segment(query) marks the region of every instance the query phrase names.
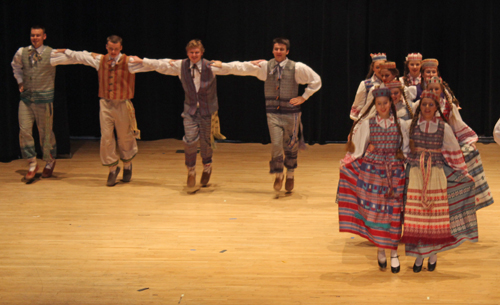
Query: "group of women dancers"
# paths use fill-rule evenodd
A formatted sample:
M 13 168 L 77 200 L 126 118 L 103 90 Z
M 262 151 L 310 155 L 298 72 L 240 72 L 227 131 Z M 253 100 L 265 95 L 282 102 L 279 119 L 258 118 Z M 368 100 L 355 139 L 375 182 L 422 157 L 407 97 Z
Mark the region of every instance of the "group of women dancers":
M 478 242 L 478 233 L 476 211 L 493 203 L 493 199 L 485 177 L 480 156 L 475 144 L 478 139 L 477 134 L 461 119 L 459 102 L 450 87 L 440 76 L 437 59 L 423 59 L 420 53 L 408 54 L 404 63 L 404 75 L 400 76 L 395 62 L 388 61 L 385 53 L 371 54 L 372 60 L 367 78 L 360 83 L 350 115 L 354 122 L 348 138 L 347 153 L 341 161 L 337 200 L 339 207 L 339 231 L 353 233 L 370 240 L 378 249 L 377 259 L 379 267 L 385 270 L 387 266 L 386 249 L 390 249 L 390 263 L 393 274 L 401 271 L 397 250 L 400 243 L 405 243 L 405 254 L 416 258 L 412 270 L 417 273 L 422 270 L 424 259 L 428 258 L 427 271 L 434 271 L 437 264 L 437 253 L 455 248 L 465 241 Z

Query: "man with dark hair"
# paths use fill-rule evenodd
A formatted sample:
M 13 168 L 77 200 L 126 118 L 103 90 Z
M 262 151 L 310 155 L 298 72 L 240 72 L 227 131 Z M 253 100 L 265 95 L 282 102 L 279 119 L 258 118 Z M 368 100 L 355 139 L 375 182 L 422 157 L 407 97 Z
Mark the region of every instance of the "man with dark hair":
M 19 106 L 20 145 L 22 157 L 28 160 L 29 166 L 25 179 L 28 183 L 33 181 L 39 167 L 36 158 L 35 144 L 32 134 L 33 126 L 35 121 L 39 132 L 40 142 L 43 153 L 43 160 L 47 161 L 41 177 L 46 178 L 51 177 L 56 163 L 56 155 L 57 151 L 55 135 L 52 129 L 54 110 L 53 104 L 54 98 L 54 90 L 56 70 L 55 66 L 70 63 L 66 55 L 58 53 L 49 46 L 44 45 L 44 41 L 47 37 L 44 26 L 32 26 L 30 35 L 31 45 L 27 47 L 22 47 L 18 49 L 11 63 L 15 77 L 18 83 L 21 99 Z
M 182 114 L 185 132 L 183 140 L 185 149 L 185 164 L 188 170 L 187 183 L 188 188 L 196 186 L 196 158 L 198 141 L 200 141 L 200 153 L 202 158 L 203 170 L 200 185 L 205 186 L 208 184 L 212 170 L 212 158 L 213 152 L 211 143 L 212 129 L 215 123 L 218 119 L 217 115 L 218 107 L 216 75 L 224 75 L 229 74 L 224 69 L 212 68 L 212 62 L 203 58 L 204 48 L 200 40 L 194 39 L 187 44 L 186 49 L 188 59 L 174 61 L 170 59 L 159 59 L 161 60 L 133 57 L 138 62 L 142 62 L 145 68 L 150 68 L 151 71 L 156 71 L 162 74 L 179 76 L 185 92 L 184 109 Z
M 321 78 L 308 66 L 300 62 L 295 62 L 287 58 L 290 46 L 289 40 L 285 38 L 275 38 L 273 42 L 273 52 L 274 58 L 268 61 L 262 60 L 250 62 L 231 62 L 227 64 L 231 74 L 243 76 L 254 76 L 265 82 L 265 88 L 266 111 L 272 146 L 272 157 L 270 163 L 270 173 L 275 175 L 274 190 L 281 191 L 284 177 L 283 168 L 287 167 L 285 190 L 292 191 L 294 187 L 294 170 L 297 166 L 297 157 L 300 143 L 303 143 L 300 105 L 306 101 L 309 97 L 321 88 Z M 299 84 L 308 84 L 303 95 L 298 96 L 298 90 Z
M 107 38 L 106 48 L 108 52 L 107 55 L 93 54 L 86 51 L 78 52 L 67 49 L 60 49 L 71 59 L 73 64 L 82 64 L 93 67 L 98 71 L 99 87 L 100 107 L 101 144 L 100 153 L 102 165 L 109 167 L 107 186 L 114 186 L 120 170 L 118 166 L 119 160 L 123 161 L 124 168 L 122 182 L 130 182 L 132 174 L 132 160 L 136 155 L 138 151 L 136 139 L 140 139 L 140 132 L 137 127 L 134 108 L 131 100 L 134 96 L 135 88 L 135 73 L 141 71 L 142 65 L 134 62 L 131 57 L 121 53 L 122 48 L 122 38 L 116 35 L 112 35 Z M 118 141 L 115 140 L 114 130 L 116 130 Z M 118 153 L 116 143 L 118 142 Z

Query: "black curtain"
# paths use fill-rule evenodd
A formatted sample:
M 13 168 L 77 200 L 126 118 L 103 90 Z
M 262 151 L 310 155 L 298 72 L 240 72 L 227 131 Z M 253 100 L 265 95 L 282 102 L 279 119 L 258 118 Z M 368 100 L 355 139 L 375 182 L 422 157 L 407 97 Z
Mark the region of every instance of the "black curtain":
M 500 59 L 500 19 L 495 17 L 500 10 L 500 1 L 419 1 L 405 2 L 360 0 L 286 1 L 146 1 L 140 2 L 127 0 L 101 2 L 53 0 L 49 1 L 4 1 L 1 5 L 1 83 L 2 109 L 0 113 L 1 140 L 0 161 L 8 161 L 19 157 L 17 110 L 19 101 L 19 92 L 9 64 L 18 47 L 29 45 L 30 26 L 37 24 L 45 25 L 47 32 L 46 46 L 105 53 L 106 37 L 114 33 L 123 37 L 123 53 L 151 58 L 186 58 L 185 45 L 193 38 L 202 39 L 206 49 L 205 58 L 225 61 L 263 59 L 272 58 L 272 39 L 281 35 L 291 40 L 289 58 L 307 64 L 322 77 L 323 87 L 302 106 L 306 140 L 311 144 L 345 140 L 352 124 L 349 113 L 357 87 L 368 71 L 371 52 L 386 52 L 390 61 L 395 61 L 402 73 L 404 57 L 411 52 L 421 52 L 425 58 L 439 58 L 441 75 L 450 85 L 461 103 L 463 119 L 480 135 L 491 136 L 493 127 L 500 114 L 500 105 L 492 99 L 500 95 Z M 60 154 L 70 154 L 70 137 L 100 136 L 97 73 L 93 68 L 82 66 L 58 66 L 57 71 L 54 127 Z M 134 104 L 143 140 L 183 137 L 183 127 L 181 118 L 183 93 L 179 78 L 151 72 L 137 74 Z M 218 91 L 222 132 L 229 140 L 265 143 L 269 142 L 264 106 L 262 82 L 253 77 L 219 76 Z

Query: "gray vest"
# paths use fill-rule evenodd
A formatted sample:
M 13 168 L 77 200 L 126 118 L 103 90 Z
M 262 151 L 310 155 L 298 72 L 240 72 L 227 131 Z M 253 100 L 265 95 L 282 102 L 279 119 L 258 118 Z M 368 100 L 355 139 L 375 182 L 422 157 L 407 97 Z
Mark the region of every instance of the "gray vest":
M 202 116 L 210 115 L 217 111 L 218 109 L 217 88 L 216 79 L 211 69 L 210 62 L 202 58 L 202 69 L 200 79 L 200 87 L 197 93 L 191 73 L 190 60 L 188 59 L 184 59 L 181 68 L 181 81 L 185 94 L 184 109 L 184 113 L 188 113 L 193 116 L 198 108 Z
M 301 111 L 300 105 L 298 106 L 294 106 L 289 103 L 290 99 L 294 98 L 298 96 L 298 85 L 295 80 L 295 62 L 288 59 L 286 64 L 281 73 L 281 78 L 279 78 L 279 70 L 275 71 L 273 75 L 269 75 L 278 62 L 274 59 L 268 60 L 268 74 L 265 85 L 266 113 L 297 113 Z
M 49 103 L 53 102 L 54 96 L 54 87 L 56 71 L 56 68 L 50 64 L 50 60 L 52 49 L 51 47 L 45 46 L 44 50 L 41 55 L 41 59 L 34 63 L 32 63 L 30 56 L 30 47 L 23 48 L 22 53 L 23 75 L 23 85 L 25 91 L 21 93 L 21 100 L 27 103 Z

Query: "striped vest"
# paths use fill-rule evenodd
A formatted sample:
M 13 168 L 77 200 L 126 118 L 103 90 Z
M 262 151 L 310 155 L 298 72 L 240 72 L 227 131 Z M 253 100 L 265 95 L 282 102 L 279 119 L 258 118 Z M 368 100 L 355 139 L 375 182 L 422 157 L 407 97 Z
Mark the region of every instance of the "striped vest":
M 184 59 L 181 68 L 181 81 L 185 94 L 184 109 L 184 113 L 188 113 L 193 116 L 198 108 L 202 116 L 210 115 L 218 110 L 218 106 L 217 89 L 216 78 L 213 73 L 209 61 L 202 59 L 202 69 L 200 77 L 200 86 L 197 93 L 191 73 L 191 63 L 189 59 Z
M 278 62 L 274 59 L 270 59 L 268 63 L 267 71 L 268 75 L 265 84 L 266 113 L 297 113 L 301 111 L 300 105 L 296 106 L 289 104 L 289 100 L 298 96 L 298 85 L 295 80 L 295 62 L 291 60 L 288 60 L 281 73 L 281 78 L 279 78 L 279 71 L 277 70 L 271 75 L 269 75 Z
M 104 99 L 115 100 L 129 100 L 134 97 L 135 87 L 135 74 L 130 73 L 128 67 L 129 58 L 123 53 L 118 61 L 113 68 L 109 60 L 109 54 L 102 57 L 101 58 L 98 74 L 99 84 L 99 97 Z
M 33 47 L 31 46 L 23 48 L 22 53 L 23 75 L 23 84 L 25 91 L 21 93 L 21 100 L 26 103 L 51 103 L 54 99 L 54 87 L 56 72 L 56 68 L 50 64 L 50 60 L 52 49 L 46 45 L 41 55 L 41 60 L 33 64 L 30 57 L 30 51 Z
M 434 133 L 428 133 L 422 132 L 418 126 L 415 127 L 410 137 L 414 142 L 415 149 L 416 148 L 434 150 L 440 151 L 442 147 L 443 143 L 444 135 L 444 128 L 445 124 L 442 120 L 438 120 L 438 130 Z M 431 152 L 432 156 L 432 166 L 442 167 L 444 162 L 444 158 L 441 152 Z M 422 152 L 418 151 L 416 152 L 410 152 L 408 159 L 409 163 L 413 166 L 420 166 L 420 155 Z M 424 162 L 426 162 L 430 155 L 426 153 Z

